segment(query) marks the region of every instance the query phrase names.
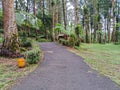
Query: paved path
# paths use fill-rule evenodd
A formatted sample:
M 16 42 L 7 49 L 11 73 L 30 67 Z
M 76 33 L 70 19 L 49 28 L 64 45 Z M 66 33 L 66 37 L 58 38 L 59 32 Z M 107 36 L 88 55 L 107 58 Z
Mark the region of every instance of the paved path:
M 44 60 L 42 64 L 32 73 L 27 77 L 19 84 L 13 87 L 11 90 L 120 90 L 120 87 L 118 86 L 109 79 L 106 77 L 100 75 L 96 72 L 95 71 L 90 69 L 83 61 L 80 57 L 68 51 L 63 47 L 54 43 L 42 43 L 38 44 L 40 45 L 44 53 Z

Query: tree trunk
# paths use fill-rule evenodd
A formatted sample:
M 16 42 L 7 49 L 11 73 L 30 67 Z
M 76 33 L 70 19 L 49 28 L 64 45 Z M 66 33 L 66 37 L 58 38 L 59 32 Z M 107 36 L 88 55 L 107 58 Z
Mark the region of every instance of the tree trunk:
M 34 4 L 33 7 L 33 12 L 36 17 L 36 0 L 34 0 L 33 3 Z
M 93 25 L 92 18 L 90 15 L 90 27 L 91 39 L 91 43 L 93 42 L 92 38 L 93 40 L 92 36 L 93 32 L 92 33 L 93 29 Z
M 54 1 L 52 0 L 52 4 L 51 2 L 52 8 L 52 41 L 55 41 L 55 37 L 54 30 Z
M 16 3 L 15 8 L 17 11 L 18 9 L 18 0 L 15 0 L 15 5 Z
M 104 18 L 105 22 L 104 21 L 104 26 L 105 34 L 104 39 L 104 43 L 106 43 L 107 39 L 106 41 L 107 37 L 107 27 L 106 29 L 107 24 L 107 20 L 108 19 Z
M 90 43 L 89 34 L 89 24 L 88 15 L 86 15 L 84 16 L 85 24 L 85 29 L 86 33 L 85 31 L 86 35 L 86 43 Z
M 97 31 L 96 33 L 97 29 L 97 25 L 95 21 L 94 24 L 94 39 L 93 40 L 95 44 L 97 41 Z
M 115 42 L 115 30 L 116 32 L 115 27 L 115 21 L 114 10 L 115 2 L 116 1 L 112 0 L 112 14 L 113 26 L 112 37 L 112 41 Z
M 74 3 L 75 11 L 75 27 L 78 23 L 79 18 L 78 15 L 78 0 L 74 0 L 75 4 Z
M 66 29 L 66 24 L 67 26 L 66 22 L 66 18 L 65 7 L 65 2 L 66 1 L 62 0 L 63 12 L 64 23 L 65 31 Z
M 108 17 L 107 22 L 107 26 L 108 38 L 108 43 L 110 43 L 110 19 Z
M 2 47 L 2 52 L 6 51 L 4 50 L 9 50 L 9 52 L 18 52 L 19 50 L 18 34 L 18 32 L 15 19 L 14 8 L 14 0 L 2 0 L 3 11 L 4 21 L 4 39 Z
M 59 1 L 57 1 L 56 6 L 56 22 L 54 23 L 58 23 L 58 19 L 59 15 L 58 17 L 59 11 L 58 7 L 59 5 Z
M 115 42 L 119 42 L 119 26 L 116 26 L 115 38 Z M 116 22 L 118 25 L 119 21 L 119 6 L 117 4 L 117 11 L 118 15 L 116 15 Z M 115 3 L 120 4 L 118 2 Z
M 29 1 L 27 0 L 26 12 L 30 13 L 29 12 Z

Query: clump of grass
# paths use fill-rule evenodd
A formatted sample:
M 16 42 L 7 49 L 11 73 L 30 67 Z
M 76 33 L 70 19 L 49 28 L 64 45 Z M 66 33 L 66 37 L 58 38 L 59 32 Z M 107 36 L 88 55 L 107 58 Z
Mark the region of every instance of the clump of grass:
M 78 46 L 76 51 L 76 49 L 72 49 L 71 51 L 83 57 L 85 62 L 92 68 L 96 70 L 101 74 L 105 74 L 103 75 L 107 76 L 113 81 L 120 85 L 120 45 L 108 44 L 82 44 L 79 48 Z

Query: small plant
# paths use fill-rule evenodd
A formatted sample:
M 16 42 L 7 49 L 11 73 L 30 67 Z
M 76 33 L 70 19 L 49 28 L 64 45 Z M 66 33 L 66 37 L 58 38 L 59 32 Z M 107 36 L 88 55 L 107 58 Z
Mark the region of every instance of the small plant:
M 37 38 L 37 41 L 40 42 L 48 42 L 48 40 L 44 38 Z
M 77 25 L 75 29 L 75 33 L 77 38 L 76 37 L 77 40 L 75 45 L 78 46 L 79 46 L 81 42 L 81 38 L 83 37 L 81 37 L 83 33 L 82 27 L 79 25 Z
M 28 64 L 35 64 L 39 62 L 40 56 L 40 49 L 39 48 L 35 48 L 29 51 L 25 52 L 25 57 Z
M 32 40 L 31 43 L 32 41 L 32 49 L 28 51 L 24 52 L 25 58 L 27 63 L 30 64 L 35 64 L 39 62 L 40 56 L 40 49 L 36 43 L 36 42 Z
M 76 38 L 70 37 L 68 43 L 68 44 L 70 47 L 74 47 L 76 42 L 75 39 Z

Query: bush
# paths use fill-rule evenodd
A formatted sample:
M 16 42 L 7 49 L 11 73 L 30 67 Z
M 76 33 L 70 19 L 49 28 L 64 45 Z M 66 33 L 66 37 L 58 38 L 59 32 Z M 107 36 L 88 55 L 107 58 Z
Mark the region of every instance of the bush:
M 59 39 L 59 42 L 60 44 L 68 46 L 68 40 L 63 39 Z
M 45 36 L 43 35 L 39 36 L 37 36 L 36 39 L 38 42 L 49 42 L 50 40 L 45 39 Z
M 33 42 L 32 40 L 32 49 L 28 51 L 24 52 L 25 58 L 28 64 L 35 64 L 39 62 L 40 56 L 40 49 L 34 40 Z
M 68 44 L 70 47 L 74 47 L 76 42 L 75 38 L 71 37 L 70 36 L 68 43 Z
M 19 40 L 20 42 L 20 46 L 23 47 L 31 47 L 32 46 L 31 43 L 31 39 L 27 38 L 27 36 L 25 32 L 20 32 Z
M 25 52 L 25 57 L 28 64 L 35 64 L 39 62 L 40 56 L 40 49 L 38 48 L 33 48 L 32 50 Z
M 31 47 L 32 45 L 31 46 L 31 42 L 32 41 L 28 40 L 24 42 L 21 42 L 20 46 L 21 45 L 23 47 Z
M 48 42 L 48 40 L 44 38 L 40 38 L 36 41 L 41 42 Z
M 31 43 L 31 39 L 28 39 L 27 36 L 26 32 L 22 31 L 20 32 L 19 33 L 20 46 L 23 47 L 31 47 L 32 46 Z
M 120 45 L 120 42 L 115 42 L 114 44 L 116 45 Z

